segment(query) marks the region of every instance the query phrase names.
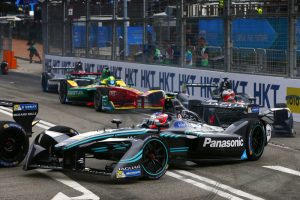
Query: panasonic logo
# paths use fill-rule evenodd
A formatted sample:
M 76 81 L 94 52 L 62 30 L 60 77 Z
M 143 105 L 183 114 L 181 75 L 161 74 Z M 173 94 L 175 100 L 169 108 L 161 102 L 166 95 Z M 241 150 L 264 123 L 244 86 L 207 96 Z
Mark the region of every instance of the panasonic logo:
M 220 140 L 209 138 L 205 138 L 203 145 L 203 147 L 208 147 L 208 146 L 213 148 L 224 147 L 239 147 L 243 146 L 243 139 L 227 140 Z

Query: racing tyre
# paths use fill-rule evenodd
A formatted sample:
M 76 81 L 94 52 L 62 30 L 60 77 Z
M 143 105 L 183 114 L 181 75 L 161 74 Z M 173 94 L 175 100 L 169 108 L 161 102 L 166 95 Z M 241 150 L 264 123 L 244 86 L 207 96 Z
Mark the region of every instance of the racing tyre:
M 144 177 L 148 179 L 158 179 L 163 176 L 166 172 L 168 167 L 168 159 L 169 157 L 167 147 L 165 143 L 160 139 L 157 137 L 151 137 L 150 139 L 146 140 L 146 141 L 143 147 L 142 166 Z
M 245 144 L 246 146 L 246 151 L 248 159 L 249 160 L 253 160 L 251 161 L 257 160 L 262 156 L 266 142 L 266 137 L 263 125 L 262 124 L 259 120 L 250 120 L 247 129 Z
M 12 167 L 16 166 L 22 162 L 26 155 L 28 151 L 29 145 L 29 140 L 24 131 L 20 126 L 15 123 L 11 122 L 0 122 L 0 166 L 7 167 Z
M 67 94 L 67 89 L 68 85 L 67 87 L 67 82 L 66 80 L 62 80 L 61 82 L 60 80 L 59 88 L 58 93 L 59 91 L 59 97 L 61 104 L 66 104 L 68 103 Z
M 102 95 L 100 90 L 99 89 L 95 91 L 94 98 L 94 107 L 97 112 L 101 112 L 102 110 Z
M 48 86 L 48 77 L 47 73 L 43 72 L 45 73 L 42 73 L 41 85 L 44 92 L 48 92 L 49 91 Z

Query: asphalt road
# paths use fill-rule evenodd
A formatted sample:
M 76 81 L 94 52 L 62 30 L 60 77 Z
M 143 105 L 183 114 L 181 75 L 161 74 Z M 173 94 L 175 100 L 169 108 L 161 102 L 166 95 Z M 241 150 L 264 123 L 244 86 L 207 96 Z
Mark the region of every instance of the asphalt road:
M 295 122 L 296 130 L 299 134 L 294 137 L 273 137 L 260 160 L 253 162 L 224 161 L 220 162 L 203 162 L 199 165 L 188 163 L 172 167 L 161 179 L 154 181 L 141 180 L 136 182 L 117 184 L 110 182 L 109 178 L 74 173 L 48 172 L 35 170 L 29 171 L 23 171 L 21 166 L 14 168 L 0 168 L 0 199 L 52 199 L 56 200 L 61 199 L 134 199 L 247 199 L 300 199 L 300 124 Z M 94 112 L 94 109 L 82 106 L 60 105 L 57 94 L 43 93 L 40 87 L 40 77 L 35 75 L 16 73 L 11 72 L 8 76 L 0 76 L 0 98 L 9 100 L 38 102 L 40 110 L 37 118 L 51 123 L 69 126 L 83 132 L 91 130 L 116 127 L 109 122 L 114 118 L 119 118 L 123 120 L 122 126 L 130 126 L 139 122 L 147 116 L 143 113 L 122 111 L 111 114 Z M 40 127 L 35 127 L 33 138 L 44 129 Z M 0 113 L 0 119 L 11 119 L 7 115 Z

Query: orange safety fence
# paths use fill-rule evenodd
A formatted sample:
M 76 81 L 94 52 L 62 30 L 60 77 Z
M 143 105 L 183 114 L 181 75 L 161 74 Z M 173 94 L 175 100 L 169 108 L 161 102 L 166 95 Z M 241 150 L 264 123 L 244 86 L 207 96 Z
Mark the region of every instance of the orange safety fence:
M 3 61 L 6 61 L 8 64 L 8 68 L 11 69 L 16 69 L 17 65 L 17 61 L 15 57 L 14 56 L 14 52 L 9 50 L 3 50 Z

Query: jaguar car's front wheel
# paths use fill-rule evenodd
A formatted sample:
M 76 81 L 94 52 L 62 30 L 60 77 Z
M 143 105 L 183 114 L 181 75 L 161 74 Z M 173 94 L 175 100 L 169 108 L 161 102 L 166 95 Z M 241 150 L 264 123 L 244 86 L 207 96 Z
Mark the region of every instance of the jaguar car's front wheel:
M 168 151 L 166 146 L 164 142 L 158 138 L 156 137 L 152 137 L 146 141 L 143 148 L 142 167 L 144 172 L 144 176 L 149 179 L 158 179 L 163 176 L 166 172 L 168 167 Z
M 266 141 L 266 137 L 263 125 L 262 124 L 259 120 L 253 120 L 249 122 L 249 125 L 247 131 L 246 143 L 247 147 L 246 146 L 247 155 L 249 160 L 257 160 L 262 156 L 264 149 Z

